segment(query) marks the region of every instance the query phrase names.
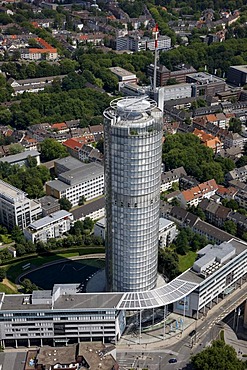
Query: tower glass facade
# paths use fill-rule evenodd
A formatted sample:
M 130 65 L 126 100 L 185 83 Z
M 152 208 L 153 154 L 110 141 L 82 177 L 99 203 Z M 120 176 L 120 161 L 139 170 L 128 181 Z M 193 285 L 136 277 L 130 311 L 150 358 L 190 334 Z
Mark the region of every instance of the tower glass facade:
M 157 274 L 159 215 L 162 142 L 162 111 L 158 109 L 155 102 L 146 97 L 131 97 L 113 100 L 110 107 L 104 111 L 105 143 L 105 184 L 106 206 L 106 268 L 107 290 L 124 292 L 129 291 L 143 291 L 152 289 L 156 286 Z

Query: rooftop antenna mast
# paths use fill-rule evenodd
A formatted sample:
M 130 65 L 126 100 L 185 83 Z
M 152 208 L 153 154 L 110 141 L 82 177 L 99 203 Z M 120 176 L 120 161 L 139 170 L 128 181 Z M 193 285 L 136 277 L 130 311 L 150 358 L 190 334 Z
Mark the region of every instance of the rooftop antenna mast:
M 156 87 L 157 70 L 158 49 L 158 35 L 159 33 L 158 24 L 156 24 L 153 30 L 153 34 L 155 41 L 155 54 L 154 65 L 154 69 L 153 86 L 153 90 L 155 93 Z

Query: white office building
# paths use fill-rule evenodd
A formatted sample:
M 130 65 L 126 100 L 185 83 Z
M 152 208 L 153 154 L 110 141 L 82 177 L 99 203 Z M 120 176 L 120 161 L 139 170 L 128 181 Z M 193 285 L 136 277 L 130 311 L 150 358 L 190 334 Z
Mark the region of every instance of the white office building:
M 41 216 L 42 212 L 41 205 L 37 201 L 31 200 L 27 198 L 26 193 L 5 182 L 0 180 L 0 223 L 10 229 L 11 229 L 15 226 L 19 226 L 22 230 L 26 227 L 34 220 Z
M 73 215 L 65 210 L 60 210 L 55 212 L 36 221 L 31 223 L 24 231 L 24 235 L 27 240 L 31 240 L 33 243 L 39 241 L 46 242 L 52 238 L 60 238 L 65 232 L 69 231 L 73 221 Z
M 81 167 L 68 171 L 59 174 L 58 179 L 46 182 L 46 194 L 54 197 L 58 199 L 65 198 L 69 200 L 73 206 L 77 206 L 81 198 L 81 197 L 85 197 L 86 201 L 97 197 L 103 195 L 104 191 L 104 169 L 100 164 L 94 163 L 85 164 L 81 163 Z

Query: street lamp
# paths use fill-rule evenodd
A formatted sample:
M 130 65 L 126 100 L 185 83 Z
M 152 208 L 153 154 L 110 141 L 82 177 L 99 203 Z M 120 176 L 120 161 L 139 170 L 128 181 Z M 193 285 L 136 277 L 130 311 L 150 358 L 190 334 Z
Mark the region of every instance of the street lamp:
M 161 370 L 161 366 L 160 365 L 161 365 L 161 361 L 162 357 L 160 356 L 158 356 L 159 358 L 159 370 Z

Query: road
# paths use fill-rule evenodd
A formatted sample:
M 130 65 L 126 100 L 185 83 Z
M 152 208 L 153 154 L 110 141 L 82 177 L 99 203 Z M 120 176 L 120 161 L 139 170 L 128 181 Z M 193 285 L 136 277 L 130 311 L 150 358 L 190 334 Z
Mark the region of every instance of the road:
M 138 365 L 141 369 L 146 367 L 150 370 L 168 370 L 189 369 L 190 367 L 189 362 L 191 355 L 198 353 L 209 344 L 212 340 L 217 338 L 224 325 L 222 321 L 226 316 L 241 304 L 246 297 L 247 289 L 247 283 L 240 289 L 236 290 L 233 294 L 222 301 L 220 305 L 214 307 L 203 320 L 198 320 L 191 329 L 186 330 L 184 334 L 180 334 L 174 338 L 172 344 L 159 342 L 155 344 L 153 343 L 146 345 L 134 345 L 130 348 L 117 348 L 117 359 L 120 366 L 120 370 L 128 370 L 131 368 L 138 369 Z M 168 363 L 170 358 L 177 358 L 177 363 L 172 364 Z M 196 335 L 192 338 L 188 335 L 193 329 L 196 331 Z

